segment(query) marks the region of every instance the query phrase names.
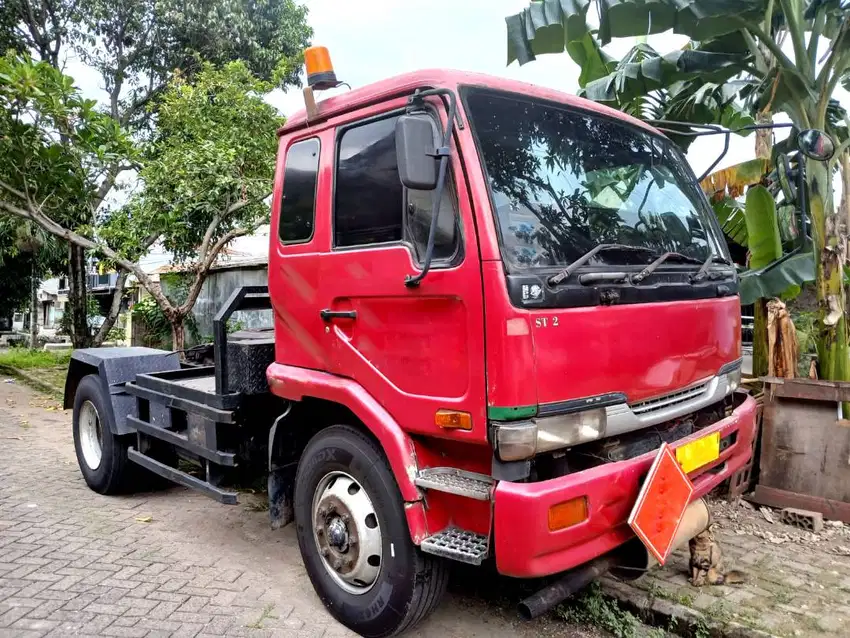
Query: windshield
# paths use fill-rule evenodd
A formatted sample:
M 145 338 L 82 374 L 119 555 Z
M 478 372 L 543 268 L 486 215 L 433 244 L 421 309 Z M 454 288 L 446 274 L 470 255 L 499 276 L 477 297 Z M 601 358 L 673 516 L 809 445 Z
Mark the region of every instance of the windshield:
M 533 101 L 520 95 L 472 89 L 466 93 L 466 106 L 485 166 L 508 268 L 566 266 L 599 244 L 623 244 L 649 248 L 653 251 L 600 251 L 588 264 L 642 265 L 654 261 L 653 253 L 675 252 L 701 260 L 723 253 L 709 208 L 680 152 L 669 141 L 640 129 L 563 105 Z

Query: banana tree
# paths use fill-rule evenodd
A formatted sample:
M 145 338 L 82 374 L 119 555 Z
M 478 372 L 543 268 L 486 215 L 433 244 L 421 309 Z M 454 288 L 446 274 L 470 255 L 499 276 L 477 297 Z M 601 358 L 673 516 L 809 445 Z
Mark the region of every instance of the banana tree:
M 682 82 L 697 81 L 732 85 L 754 111 L 785 112 L 797 129 L 829 129 L 827 114 L 833 92 L 841 81 L 850 85 L 850 3 L 844 0 L 603 0 L 548 0 L 532 2 L 523 12 L 507 18 L 508 61 L 528 62 L 540 54 L 566 52 L 578 62 L 578 46 L 605 61 L 585 77 L 582 91 L 588 98 L 616 105 L 633 101 Z M 833 171 L 826 163 L 812 162 L 807 169 L 806 182 L 817 275 L 819 377 L 834 380 L 850 380 L 850 367 L 842 263 L 846 237 L 833 200 Z M 626 56 L 622 65 L 605 58 L 602 48 L 614 38 L 642 36 L 670 31 L 690 37 L 691 43 L 683 49 L 662 55 Z M 591 4 L 598 19 L 598 28 L 593 30 L 586 20 Z

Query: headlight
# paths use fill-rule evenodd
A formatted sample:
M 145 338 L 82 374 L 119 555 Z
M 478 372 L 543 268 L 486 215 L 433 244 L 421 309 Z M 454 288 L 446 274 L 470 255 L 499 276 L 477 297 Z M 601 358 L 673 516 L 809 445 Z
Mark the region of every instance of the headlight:
M 733 369 L 724 373 L 727 385 L 727 394 L 731 394 L 739 388 L 741 381 L 741 366 L 739 365 Z
M 741 373 L 743 360 L 739 358 L 722 366 L 718 372 L 718 378 L 726 381 L 726 394 L 730 395 L 739 388 L 741 381 Z
M 606 423 L 606 410 L 602 408 L 541 419 L 537 420 L 538 431 L 537 436 L 537 453 L 568 447 L 601 438 L 604 434 Z
M 510 461 L 528 459 L 539 453 L 564 448 L 599 439 L 604 436 L 606 424 L 606 410 L 602 408 L 528 421 L 500 424 L 496 425 L 495 440 L 499 458 L 503 461 Z

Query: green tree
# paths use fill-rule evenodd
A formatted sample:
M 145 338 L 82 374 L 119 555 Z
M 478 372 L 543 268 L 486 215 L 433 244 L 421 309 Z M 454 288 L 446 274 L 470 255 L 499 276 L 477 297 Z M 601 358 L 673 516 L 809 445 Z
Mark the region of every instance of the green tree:
M 284 122 L 263 97 L 273 86 L 254 77 L 243 62 L 233 62 L 218 68 L 207 63 L 190 82 L 178 73 L 157 104 L 157 128 L 145 151 L 144 167 L 140 173 L 143 188 L 128 204 L 105 220 L 101 230 L 103 239 L 124 253 L 130 248 L 155 237 L 174 257 L 175 262 L 192 272 L 184 299 L 168 299 L 159 287 L 147 283 L 144 273 L 132 270 L 154 298 L 171 324 L 175 350 L 182 350 L 184 343 L 184 321 L 191 312 L 210 269 L 223 248 L 235 238 L 249 233 L 268 221 L 269 208 L 265 200 L 270 197 L 277 141 L 276 130 Z
M 13 80 L 1 87 L 18 87 L 5 101 L 0 89 L 0 104 L 19 116 L 12 134 L 1 137 L 10 147 L 0 147 L 0 178 L 0 209 L 34 223 L 55 236 L 94 253 L 120 270 L 122 288 L 124 275 L 130 271 L 155 299 L 172 325 L 174 349 L 183 349 L 183 323 L 193 306 L 212 264 L 225 246 L 236 237 L 249 233 L 268 218 L 276 144 L 276 131 L 283 121 L 263 98 L 272 86 L 254 77 L 242 62 L 231 62 L 220 68 L 207 64 L 189 82 L 179 73 L 156 103 L 158 125 L 144 150 L 145 164 L 140 173 L 142 189 L 125 207 L 99 212 L 97 227 L 70 229 L 61 224 L 65 204 L 82 192 L 93 194 L 97 190 L 75 183 L 89 179 L 94 166 L 104 169 L 128 150 L 129 142 L 114 119 L 93 109 L 93 104 L 81 98 L 68 79 L 46 63 L 9 62 L 0 72 Z M 157 240 L 194 273 L 185 299 L 169 300 L 137 262 Z M 60 127 L 65 131 L 60 141 L 51 132 Z M 27 83 L 33 68 L 41 78 Z
M 187 78 L 201 69 L 204 61 L 219 64 L 241 59 L 254 75 L 283 87 L 299 84 L 298 71 L 303 50 L 308 45 L 313 32 L 306 22 L 307 8 L 291 0 L 7 0 L 0 4 L 0 47 L 28 52 L 57 69 L 61 69 L 69 55 L 77 56 L 98 71 L 108 95 L 107 114 L 133 137 L 147 137 L 155 126 L 155 110 L 150 108 L 167 87 L 173 71 L 180 70 Z M 73 317 L 73 339 L 77 347 L 90 343 L 86 313 L 85 252 L 78 244 L 69 249 L 69 303 Z M 119 175 L 130 166 L 120 160 L 108 165 L 91 193 L 80 193 L 80 217 L 64 224 L 68 231 L 97 224 L 96 213 L 115 187 Z M 118 288 L 112 307 L 118 310 L 121 292 Z M 122 283 L 127 274 L 119 269 Z
M 507 18 L 508 57 L 524 63 L 543 53 L 573 52 L 577 42 L 598 51 L 614 37 L 630 37 L 672 31 L 692 38 L 689 46 L 669 54 L 645 57 L 613 70 L 597 68 L 586 80 L 583 91 L 590 98 L 614 104 L 685 81 L 738 83 L 738 97 L 746 99 L 755 111 L 785 112 L 797 128 L 831 129 L 828 112 L 835 87 L 850 78 L 850 7 L 845 0 L 682 0 L 625 0 L 595 3 L 599 18 L 598 30 L 591 30 L 586 21 L 590 0 L 548 0 L 532 3 L 524 12 Z M 812 229 L 817 276 L 819 373 L 823 379 L 850 380 L 850 365 L 842 257 L 847 237 L 833 200 L 833 169 L 822 162 L 808 163 L 807 188 L 812 218 Z M 782 44 L 787 41 L 792 53 L 786 56 Z
M 46 62 L 36 62 L 11 52 L 0 59 L 0 211 L 18 217 L 14 225 L 6 218 L 3 224 L 18 233 L 18 244 L 29 246 L 18 251 L 39 254 L 37 272 L 51 269 L 44 257 L 53 252 L 44 250 L 52 244 L 40 234 L 42 230 L 60 239 L 69 240 L 78 219 L 94 215 L 97 185 L 112 164 L 131 161 L 134 153 L 132 144 L 115 121 L 96 110 L 94 101 L 83 99 L 69 78 Z M 84 236 L 91 236 L 91 227 L 79 229 Z

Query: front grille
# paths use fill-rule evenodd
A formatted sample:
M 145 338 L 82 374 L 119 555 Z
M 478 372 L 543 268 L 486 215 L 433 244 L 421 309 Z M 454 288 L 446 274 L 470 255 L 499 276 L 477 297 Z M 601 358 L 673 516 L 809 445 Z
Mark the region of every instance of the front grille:
M 704 383 L 685 389 L 630 405 L 632 412 L 637 415 L 643 415 L 648 414 L 660 409 L 665 408 L 684 403 L 700 396 L 706 392 L 709 382 Z

